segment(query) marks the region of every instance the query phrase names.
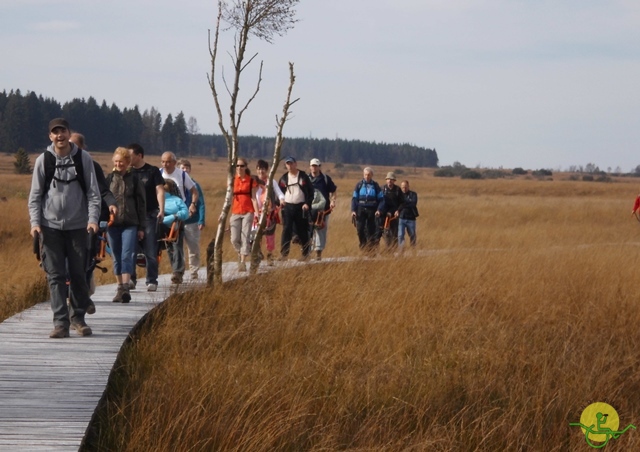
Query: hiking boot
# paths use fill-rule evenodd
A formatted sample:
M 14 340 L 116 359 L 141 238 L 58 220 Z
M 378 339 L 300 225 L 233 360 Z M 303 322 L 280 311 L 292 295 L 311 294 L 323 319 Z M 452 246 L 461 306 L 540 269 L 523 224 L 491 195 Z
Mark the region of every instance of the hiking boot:
M 69 328 L 62 326 L 56 326 L 50 333 L 49 337 L 52 338 L 64 338 L 69 337 Z
M 183 278 L 181 274 L 179 273 L 173 273 L 172 277 L 171 278 L 171 283 L 174 284 L 181 284 L 183 280 Z
M 267 256 L 267 265 L 270 266 L 274 266 L 274 259 L 272 254 L 270 253 L 268 253 Z
M 80 336 L 88 336 L 92 334 L 92 332 L 91 328 L 87 325 L 85 321 L 81 321 L 77 323 L 71 323 L 71 327 L 73 327 Z
M 197 280 L 198 278 L 198 273 L 199 272 L 195 271 L 191 273 L 191 279 L 193 280 Z
M 87 314 L 91 315 L 96 313 L 96 309 L 95 305 L 92 300 L 89 300 L 89 302 L 86 311 Z
M 323 251 L 319 250 L 317 251 L 316 252 L 316 256 L 315 260 L 318 261 L 320 261 L 322 258 L 322 252 Z
M 136 287 L 136 281 L 130 280 L 127 288 L 130 290 L 134 290 Z
M 126 285 L 125 284 L 124 289 L 122 296 L 122 303 L 129 303 L 131 300 L 130 290 L 128 286 Z
M 122 303 L 123 301 L 123 296 L 125 289 L 124 285 L 118 285 L 116 294 L 112 301 L 112 302 L 117 303 Z
M 157 284 L 151 283 L 149 284 L 147 284 L 147 291 L 150 292 L 156 292 L 157 290 Z
M 246 263 L 244 262 L 239 262 L 238 265 L 238 271 L 241 272 L 246 272 L 247 270 Z

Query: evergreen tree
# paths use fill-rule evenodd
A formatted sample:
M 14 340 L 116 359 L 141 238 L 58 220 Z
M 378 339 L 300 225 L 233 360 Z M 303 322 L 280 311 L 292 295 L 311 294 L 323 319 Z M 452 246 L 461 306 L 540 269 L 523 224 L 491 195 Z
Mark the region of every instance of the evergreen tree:
M 14 156 L 15 157 L 14 168 L 14 172 L 18 174 L 31 174 L 32 171 L 30 163 L 30 159 L 28 154 L 24 148 L 20 147 L 17 152 Z
M 176 116 L 174 123 L 174 130 L 176 142 L 176 148 L 175 152 L 182 155 L 188 153 L 189 138 L 187 128 L 185 117 L 182 111 Z
M 177 142 L 174 124 L 172 115 L 168 114 L 166 119 L 163 125 L 161 130 L 162 144 L 162 151 L 164 152 L 169 151 L 176 152 Z

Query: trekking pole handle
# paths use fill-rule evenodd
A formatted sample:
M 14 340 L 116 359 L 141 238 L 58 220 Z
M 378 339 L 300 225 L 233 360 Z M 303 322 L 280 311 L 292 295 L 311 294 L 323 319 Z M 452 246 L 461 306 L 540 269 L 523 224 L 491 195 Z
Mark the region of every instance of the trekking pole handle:
M 40 249 L 40 232 L 36 231 L 33 236 L 33 252 L 36 256 L 37 260 L 39 261 L 41 260 Z

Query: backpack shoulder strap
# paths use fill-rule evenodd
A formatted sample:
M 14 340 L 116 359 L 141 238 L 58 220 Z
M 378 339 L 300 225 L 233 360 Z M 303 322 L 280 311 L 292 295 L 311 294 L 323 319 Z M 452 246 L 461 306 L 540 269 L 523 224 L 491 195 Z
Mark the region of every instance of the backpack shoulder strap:
M 83 192 L 86 197 L 87 190 L 86 183 L 84 175 L 83 156 L 84 151 L 78 147 L 78 150 L 72 159 L 73 159 L 77 175 L 76 176 L 79 183 Z
M 43 197 L 47 193 L 53 180 L 55 172 L 56 159 L 54 155 L 48 151 L 44 151 L 44 170 L 45 178 L 43 190 Z
M 182 171 L 182 178 L 184 197 L 185 195 L 185 201 L 190 201 L 190 199 L 188 199 L 188 196 L 190 196 L 190 190 L 187 190 L 185 182 L 186 180 L 186 175 L 185 171 Z

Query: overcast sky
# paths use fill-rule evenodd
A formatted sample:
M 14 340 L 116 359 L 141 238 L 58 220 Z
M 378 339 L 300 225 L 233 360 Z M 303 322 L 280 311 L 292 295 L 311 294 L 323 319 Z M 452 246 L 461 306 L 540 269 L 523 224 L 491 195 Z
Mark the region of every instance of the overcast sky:
M 286 136 L 355 139 L 383 142 L 404 142 L 436 149 L 442 166 L 458 161 L 468 166 L 566 169 L 571 165 L 597 164 L 601 169 L 620 167 L 627 172 L 640 164 L 640 0 L 300 0 L 295 28 L 272 44 L 253 39 L 248 50 L 264 62 L 263 87 L 241 123 L 241 134 L 273 136 L 276 116 L 281 111 L 288 82 L 288 61 L 294 62 L 296 75 L 294 115 L 285 128 Z M 202 133 L 219 133 L 213 101 L 206 77 L 210 69 L 207 30 L 215 26 L 216 4 L 215 0 L 0 0 L 0 90 L 22 89 L 62 102 L 89 96 L 123 108 L 138 105 L 141 111 L 155 106 L 164 117 L 180 112 L 196 118 Z M 258 62 L 246 71 L 241 92 L 247 97 L 256 84 Z M 231 68 L 227 56 L 231 35 L 226 34 L 219 64 Z

